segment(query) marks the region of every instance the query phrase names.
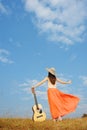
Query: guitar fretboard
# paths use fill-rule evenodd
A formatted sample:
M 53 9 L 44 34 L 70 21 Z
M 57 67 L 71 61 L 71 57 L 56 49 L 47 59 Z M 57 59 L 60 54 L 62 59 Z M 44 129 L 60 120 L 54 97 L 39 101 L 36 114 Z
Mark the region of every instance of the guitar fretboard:
M 34 98 L 37 109 L 39 109 L 38 106 L 37 97 L 36 99 L 36 94 L 34 92 Z

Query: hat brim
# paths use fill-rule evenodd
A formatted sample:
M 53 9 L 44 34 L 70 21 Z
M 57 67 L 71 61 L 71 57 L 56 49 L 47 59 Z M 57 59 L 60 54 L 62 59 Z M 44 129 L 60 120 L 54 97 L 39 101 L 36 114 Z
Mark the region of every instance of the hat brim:
M 55 72 L 51 72 L 53 71 L 49 68 L 46 68 L 47 71 L 51 73 L 51 74 L 56 76 L 56 73 Z

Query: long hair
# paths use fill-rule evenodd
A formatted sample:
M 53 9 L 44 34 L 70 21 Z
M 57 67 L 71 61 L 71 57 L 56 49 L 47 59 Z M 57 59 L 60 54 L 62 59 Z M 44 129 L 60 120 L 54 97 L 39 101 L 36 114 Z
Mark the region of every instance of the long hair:
M 51 83 L 54 84 L 55 84 L 56 80 L 56 76 L 52 74 L 49 72 L 48 73 L 48 77 Z

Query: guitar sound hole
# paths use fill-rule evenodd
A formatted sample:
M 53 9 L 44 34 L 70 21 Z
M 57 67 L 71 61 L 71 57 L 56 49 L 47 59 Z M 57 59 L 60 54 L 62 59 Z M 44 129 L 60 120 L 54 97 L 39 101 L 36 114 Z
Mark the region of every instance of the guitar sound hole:
M 40 109 L 39 113 L 42 113 L 42 109 Z
M 42 109 L 37 108 L 38 112 L 41 113 L 42 113 Z

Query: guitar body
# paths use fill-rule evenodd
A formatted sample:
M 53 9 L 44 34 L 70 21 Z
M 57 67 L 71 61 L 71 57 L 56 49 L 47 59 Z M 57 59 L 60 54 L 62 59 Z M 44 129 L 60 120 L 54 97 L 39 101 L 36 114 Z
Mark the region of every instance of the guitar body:
M 32 108 L 33 112 L 33 116 L 32 117 L 33 121 L 40 122 L 44 121 L 46 118 L 46 114 L 47 113 L 43 112 L 42 107 L 42 105 L 37 103 L 37 100 L 35 92 L 34 94 L 35 104 Z
M 40 104 L 38 104 L 38 110 L 36 105 L 35 105 L 32 107 L 33 111 L 33 117 L 32 117 L 35 122 L 41 122 L 45 120 L 46 119 L 46 115 L 45 112 L 42 111 L 42 105 Z

